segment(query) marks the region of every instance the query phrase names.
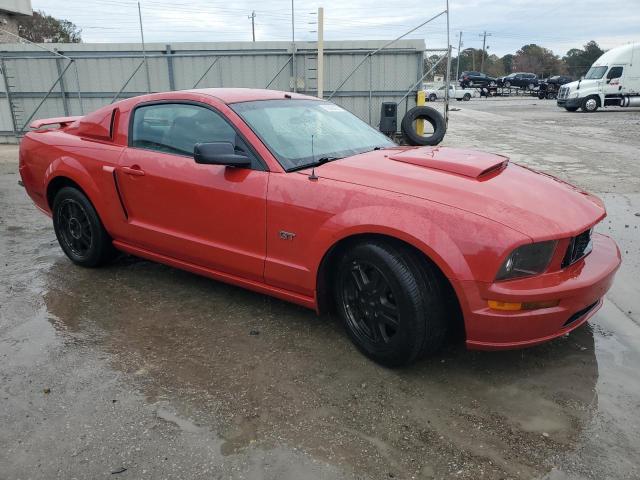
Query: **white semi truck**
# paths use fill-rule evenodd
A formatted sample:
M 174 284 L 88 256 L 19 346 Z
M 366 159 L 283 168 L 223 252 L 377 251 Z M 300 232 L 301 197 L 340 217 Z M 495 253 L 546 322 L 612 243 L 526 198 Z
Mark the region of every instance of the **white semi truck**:
M 610 50 L 603 54 L 591 67 L 584 77 L 580 80 L 563 85 L 558 92 L 557 105 L 569 111 L 574 112 L 581 108 L 585 112 L 595 112 L 598 108 L 614 106 L 623 107 L 640 107 L 640 43 L 631 43 Z

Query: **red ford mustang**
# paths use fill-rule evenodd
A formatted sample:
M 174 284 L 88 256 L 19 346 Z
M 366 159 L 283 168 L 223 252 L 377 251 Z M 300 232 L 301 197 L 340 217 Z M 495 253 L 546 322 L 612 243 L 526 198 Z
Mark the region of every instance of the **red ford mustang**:
M 438 348 L 450 330 L 462 327 L 468 348 L 497 349 L 531 346 L 561 336 L 582 324 L 599 308 L 621 261 L 616 242 L 592 229 L 606 214 L 600 199 L 549 176 L 510 163 L 506 157 L 446 147 L 400 147 L 340 107 L 312 97 L 275 91 L 241 89 L 209 89 L 145 95 L 121 101 L 88 115 L 35 121 L 20 147 L 20 174 L 26 190 L 37 206 L 51 217 L 61 248 L 74 263 L 92 268 L 108 260 L 116 249 L 267 294 L 321 311 L 336 309 L 350 337 L 362 352 L 384 365 L 401 365 Z

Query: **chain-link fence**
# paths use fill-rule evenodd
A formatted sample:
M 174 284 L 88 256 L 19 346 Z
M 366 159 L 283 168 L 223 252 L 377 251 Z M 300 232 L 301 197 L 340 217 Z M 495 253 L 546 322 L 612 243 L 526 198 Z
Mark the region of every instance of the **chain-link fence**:
M 267 88 L 316 95 L 318 91 L 317 76 L 318 56 L 315 42 L 297 42 L 294 52 L 289 42 L 258 42 L 253 44 L 239 43 L 148 45 L 144 57 L 136 44 L 54 44 L 49 46 L 55 53 L 39 50 L 32 46 L 19 44 L 3 45 L 0 58 L 3 81 L 0 85 L 0 136 L 9 142 L 25 132 L 30 121 L 41 118 L 84 114 L 119 99 L 152 92 L 211 87 L 234 87 Z M 392 43 L 379 41 L 324 42 L 324 97 L 344 107 L 375 127 L 379 124 L 381 104 L 386 101 L 403 102 L 403 112 L 415 104 L 415 91 L 423 74 L 424 42 L 420 40 L 397 40 Z

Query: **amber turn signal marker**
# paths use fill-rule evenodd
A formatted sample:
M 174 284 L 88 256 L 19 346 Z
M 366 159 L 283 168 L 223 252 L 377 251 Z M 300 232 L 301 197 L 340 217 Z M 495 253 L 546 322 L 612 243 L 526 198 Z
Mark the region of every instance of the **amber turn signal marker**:
M 493 300 L 488 300 L 488 304 L 489 308 L 496 310 L 511 311 L 517 311 L 522 309 L 522 303 L 504 302 Z
M 555 300 L 534 302 L 504 302 L 493 300 L 488 300 L 488 307 L 494 310 L 510 311 L 529 310 L 554 307 L 559 304 L 559 300 Z

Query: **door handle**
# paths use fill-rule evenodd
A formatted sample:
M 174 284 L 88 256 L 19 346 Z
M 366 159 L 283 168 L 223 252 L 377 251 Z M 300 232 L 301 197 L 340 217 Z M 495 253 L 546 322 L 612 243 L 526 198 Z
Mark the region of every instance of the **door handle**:
M 145 176 L 145 172 L 137 165 L 133 165 L 135 166 L 128 167 L 126 166 L 121 168 L 122 172 L 127 174 L 135 176 Z

